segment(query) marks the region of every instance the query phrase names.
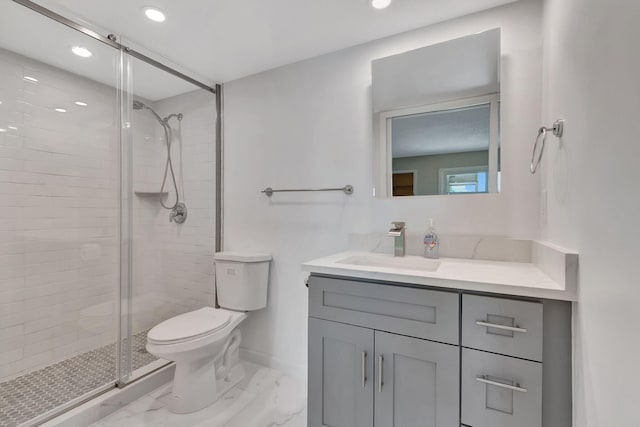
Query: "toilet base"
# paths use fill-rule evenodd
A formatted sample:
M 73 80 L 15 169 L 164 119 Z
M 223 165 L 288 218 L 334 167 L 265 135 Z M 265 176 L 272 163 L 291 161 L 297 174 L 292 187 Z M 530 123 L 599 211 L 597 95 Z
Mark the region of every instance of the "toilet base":
M 171 325 L 162 323 L 150 331 L 148 335 L 147 350 L 153 355 L 175 362 L 175 371 L 171 394 L 161 399 L 171 412 L 181 414 L 195 412 L 205 408 L 213 403 L 244 377 L 244 367 L 239 361 L 239 349 L 241 341 L 241 332 L 237 327 L 247 316 L 243 313 L 226 311 L 228 320 L 222 327 L 207 335 L 176 342 L 162 342 L 162 331 L 158 332 L 157 328 L 171 329 Z M 195 315 L 196 319 L 183 319 L 182 322 L 198 321 L 197 316 L 213 316 L 216 309 L 206 307 L 194 312 L 178 316 L 186 317 Z M 160 333 L 160 340 L 152 339 L 154 331 Z M 166 321 L 176 323 L 173 318 Z
M 175 379 L 171 394 L 164 396 L 160 399 L 172 413 L 183 414 L 195 412 L 204 409 L 217 401 L 218 399 L 244 379 L 245 373 L 243 363 L 239 362 L 230 369 L 225 377 L 211 382 L 207 384 L 202 381 L 197 381 L 189 386 L 186 393 L 180 388 L 180 384 L 176 384 Z M 178 370 L 179 365 L 176 365 L 176 373 Z

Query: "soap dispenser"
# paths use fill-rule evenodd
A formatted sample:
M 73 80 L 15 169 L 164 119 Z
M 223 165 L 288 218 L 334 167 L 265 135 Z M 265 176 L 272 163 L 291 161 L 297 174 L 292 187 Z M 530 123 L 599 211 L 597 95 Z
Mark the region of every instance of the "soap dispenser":
M 424 236 L 424 258 L 436 259 L 439 257 L 438 255 L 439 239 L 435 229 L 434 222 L 430 217 L 429 222 L 429 227 L 427 231 Z

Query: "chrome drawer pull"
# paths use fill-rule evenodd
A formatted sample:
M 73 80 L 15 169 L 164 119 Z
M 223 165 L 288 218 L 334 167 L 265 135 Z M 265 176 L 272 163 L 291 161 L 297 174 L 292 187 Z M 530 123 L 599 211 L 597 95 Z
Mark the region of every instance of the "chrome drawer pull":
M 379 393 L 383 392 L 382 391 L 383 383 L 383 363 L 384 359 L 382 355 L 380 355 L 379 358 L 379 362 L 378 369 L 379 367 L 378 375 L 379 383 L 378 385 L 379 389 Z
M 362 356 L 361 361 L 361 374 L 362 388 L 365 388 L 367 379 L 366 376 L 366 362 L 367 352 L 363 351 L 361 355 Z
M 520 387 L 518 383 L 515 386 L 502 383 L 490 380 L 488 380 L 486 376 L 484 375 L 483 375 L 476 377 L 476 381 L 486 384 L 503 388 L 523 393 L 526 393 L 528 390 L 525 388 Z
M 478 320 L 476 323 L 477 325 L 485 327 L 498 329 L 510 331 L 514 332 L 525 333 L 527 332 L 527 329 L 518 327 L 514 327 L 503 325 L 490 323 L 483 321 Z

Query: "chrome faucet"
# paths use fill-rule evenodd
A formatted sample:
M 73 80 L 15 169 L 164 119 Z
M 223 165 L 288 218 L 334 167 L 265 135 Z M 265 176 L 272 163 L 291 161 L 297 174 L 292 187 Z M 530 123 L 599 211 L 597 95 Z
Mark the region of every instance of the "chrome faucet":
M 405 222 L 393 222 L 393 228 L 389 229 L 388 236 L 394 237 L 394 256 L 405 257 L 405 233 L 406 229 Z

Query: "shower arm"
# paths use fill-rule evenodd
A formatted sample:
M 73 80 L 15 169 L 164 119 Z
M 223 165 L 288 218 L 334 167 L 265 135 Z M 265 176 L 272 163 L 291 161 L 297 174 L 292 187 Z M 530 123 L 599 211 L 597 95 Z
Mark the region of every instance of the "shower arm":
M 168 124 L 169 120 L 174 117 L 175 117 L 179 120 L 177 121 L 182 121 L 183 117 L 183 115 L 182 113 L 178 113 L 178 114 L 173 113 L 163 119 L 164 124 Z

